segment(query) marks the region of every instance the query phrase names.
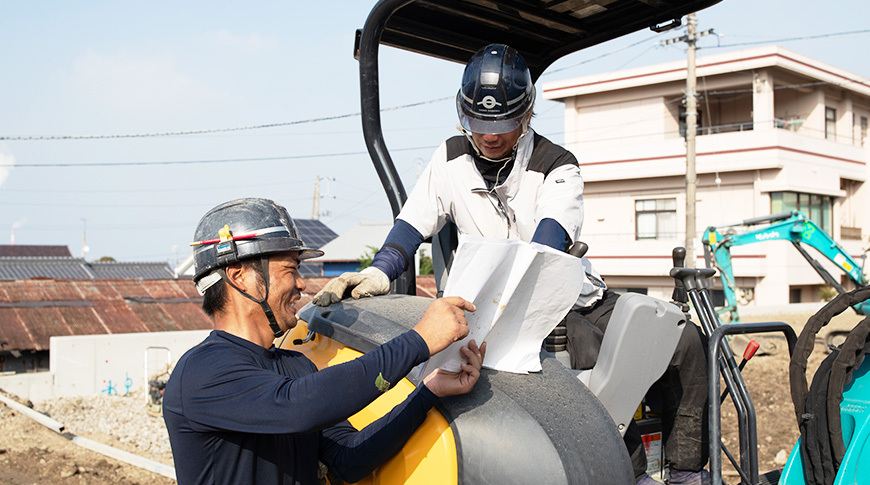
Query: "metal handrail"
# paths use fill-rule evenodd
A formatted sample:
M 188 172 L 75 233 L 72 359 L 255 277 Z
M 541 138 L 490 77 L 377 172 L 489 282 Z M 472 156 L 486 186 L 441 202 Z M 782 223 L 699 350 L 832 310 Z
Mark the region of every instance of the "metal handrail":
M 793 352 L 797 337 L 792 327 L 785 322 L 759 322 L 728 325 L 723 325 L 718 328 L 710 335 L 708 343 L 708 357 L 712 366 L 708 374 L 709 382 L 708 395 L 709 425 L 711 430 L 716 423 L 717 429 L 721 429 L 721 407 L 719 403 L 720 385 L 718 377 L 720 371 L 718 359 L 712 357 L 720 354 L 725 347 L 720 344 L 726 335 L 754 333 L 781 332 L 785 335 L 789 349 L 789 355 Z M 754 457 L 751 461 L 753 465 L 749 472 L 750 484 L 754 485 L 758 484 L 757 451 L 757 439 L 755 427 L 755 412 L 753 407 L 749 415 L 752 426 L 749 430 L 748 443 L 748 453 Z M 716 439 L 710 439 L 710 472 L 713 479 L 713 485 L 721 485 L 721 453 L 722 445 L 720 436 Z

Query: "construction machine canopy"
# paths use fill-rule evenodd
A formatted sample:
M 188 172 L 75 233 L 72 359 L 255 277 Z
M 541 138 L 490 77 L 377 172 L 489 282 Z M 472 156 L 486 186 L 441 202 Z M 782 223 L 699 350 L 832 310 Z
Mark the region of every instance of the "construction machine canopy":
M 681 17 L 719 2 L 721 0 L 519 0 L 505 1 L 483 0 L 380 1 L 375 10 L 383 6 L 385 23 L 380 42 L 387 45 L 457 62 L 464 63 L 480 48 L 491 43 L 504 43 L 517 49 L 524 57 L 535 80 L 554 61 L 570 53 L 646 28 L 667 28 L 679 26 Z
M 708 7 L 722 0 L 379 0 L 372 9 L 363 28 L 357 31 L 354 53 L 360 63 L 360 87 L 363 133 L 369 153 L 388 197 L 394 217 L 398 215 L 407 196 L 384 141 L 380 119 L 378 49 L 382 44 L 464 64 L 479 49 L 491 43 L 504 43 L 518 50 L 527 62 L 534 82 L 556 60 L 570 53 L 646 28 L 660 31 L 679 26 L 682 16 Z M 409 268 L 395 283 L 394 291 L 401 293 L 413 291 L 413 269 Z

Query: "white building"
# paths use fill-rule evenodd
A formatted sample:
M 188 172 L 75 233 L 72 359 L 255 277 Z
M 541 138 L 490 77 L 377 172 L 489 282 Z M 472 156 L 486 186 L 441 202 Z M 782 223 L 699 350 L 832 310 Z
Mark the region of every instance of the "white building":
M 795 209 L 807 214 L 860 262 L 870 234 L 870 156 L 867 129 L 870 112 L 870 82 L 863 77 L 776 46 L 697 58 L 698 101 L 696 242 L 705 228 Z M 590 245 L 589 257 L 613 288 L 644 288 L 653 296 L 669 298 L 674 284 L 667 276 L 673 247 L 684 245 L 686 149 L 681 129 L 686 85 L 686 61 L 682 61 L 543 84 L 543 97 L 565 103 L 565 146 L 578 157 L 585 182 L 585 219 L 582 239 Z M 788 303 L 818 301 L 823 281 L 792 246 L 783 240 L 733 247 L 735 277 L 750 305 L 778 305 Z M 836 279 L 846 275 L 814 251 L 810 251 Z M 695 242 L 696 267 L 703 267 L 703 247 Z

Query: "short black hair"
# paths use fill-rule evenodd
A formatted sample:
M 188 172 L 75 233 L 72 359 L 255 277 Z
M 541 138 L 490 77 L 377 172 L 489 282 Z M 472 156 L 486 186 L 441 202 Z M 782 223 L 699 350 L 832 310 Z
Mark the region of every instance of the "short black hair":
M 222 311 L 226 303 L 227 298 L 228 284 L 223 279 L 206 290 L 203 296 L 202 309 L 208 316 L 213 317 Z M 264 284 L 262 261 L 261 259 L 249 259 L 241 262 L 241 265 L 247 269 L 255 271 L 261 284 Z

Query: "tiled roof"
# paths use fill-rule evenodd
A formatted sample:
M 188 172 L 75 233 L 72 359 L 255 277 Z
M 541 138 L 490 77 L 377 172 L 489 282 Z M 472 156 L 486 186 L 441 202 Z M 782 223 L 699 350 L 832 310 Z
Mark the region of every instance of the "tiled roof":
M 63 257 L 0 257 L 0 280 L 14 280 L 38 278 L 67 279 L 100 279 L 123 278 L 156 279 L 173 278 L 173 272 L 167 263 L 151 262 L 87 262 L 81 258 Z
M 30 279 L 13 281 L 0 281 L 0 338 L 2 350 L 49 350 L 49 337 L 63 335 L 84 335 L 207 329 L 212 328 L 212 321 L 201 309 L 201 299 L 190 280 L 182 279 L 141 280 L 137 279 L 86 279 L 74 280 Z M 298 308 L 307 303 L 331 278 L 305 278 L 306 289 Z M 431 275 L 417 277 L 417 295 L 435 297 L 435 282 Z
M 94 279 L 94 274 L 89 271 L 86 263 L 83 259 L 67 257 L 16 257 L 12 258 L 0 258 L 0 280 L 14 280 L 38 278 L 77 279 Z
M 108 334 L 139 332 L 204 329 L 212 329 L 212 321 L 200 310 L 201 300 L 190 280 L 89 279 L 77 280 L 31 279 L 14 281 L 0 281 L 0 340 L 5 341 L 4 350 L 48 350 L 50 336 Z
M 72 257 L 68 247 L 59 245 L 0 245 L 0 257 Z

